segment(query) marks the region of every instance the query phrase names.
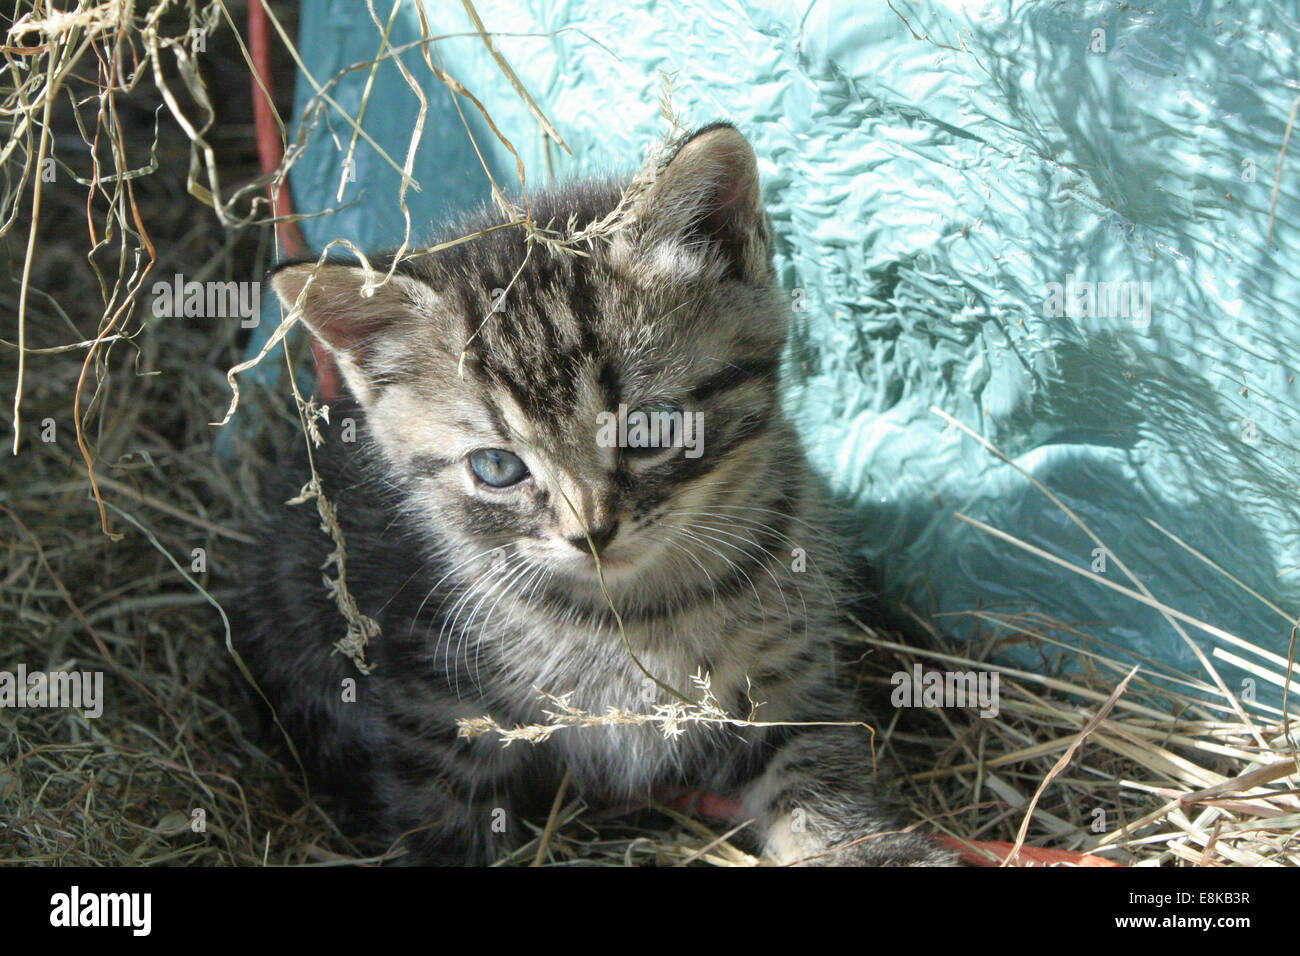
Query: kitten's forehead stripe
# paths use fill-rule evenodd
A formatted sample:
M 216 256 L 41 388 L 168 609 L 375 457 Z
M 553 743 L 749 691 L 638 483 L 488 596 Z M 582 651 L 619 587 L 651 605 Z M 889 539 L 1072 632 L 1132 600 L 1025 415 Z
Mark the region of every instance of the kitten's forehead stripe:
M 598 382 L 605 409 L 612 409 L 617 406 L 621 397 L 620 390 L 620 376 L 618 366 L 612 361 L 606 360 L 601 365 L 598 377 Z

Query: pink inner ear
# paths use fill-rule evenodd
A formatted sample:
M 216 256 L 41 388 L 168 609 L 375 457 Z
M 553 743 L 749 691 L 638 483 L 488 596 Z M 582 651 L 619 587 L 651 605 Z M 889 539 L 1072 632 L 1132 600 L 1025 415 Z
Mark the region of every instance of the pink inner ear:
M 386 334 L 404 312 L 407 302 L 393 283 L 380 287 L 371 298 L 360 296 L 365 277 L 360 269 L 347 265 L 325 263 L 306 287 L 302 308 L 301 320 L 319 342 L 333 352 L 363 355 L 378 335 Z M 286 307 L 291 307 L 303 292 L 304 285 L 309 281 L 311 266 L 301 263 L 272 278 L 272 286 Z
M 392 323 L 392 315 L 372 299 L 358 299 L 354 308 L 335 308 L 315 314 L 308 323 L 318 338 L 335 351 L 351 352 L 364 352 L 371 338 L 385 329 Z
M 735 174 L 735 170 L 729 168 L 727 177 L 719 182 L 714 201 L 702 221 L 708 234 L 723 241 L 737 239 L 738 221 L 747 211 L 742 205 L 747 198 L 744 185 Z
M 338 370 L 331 354 L 319 340 L 313 338 L 311 345 L 313 357 L 316 365 L 318 388 L 322 399 L 325 403 L 329 404 L 334 402 L 338 394 L 339 382 Z
M 697 235 L 706 237 L 714 243 L 729 264 L 729 275 L 744 279 L 747 267 L 745 261 L 747 241 L 752 231 L 756 229 L 760 206 L 752 192 L 756 184 L 746 168 L 742 157 L 728 155 L 721 157 L 700 215 L 693 228 Z

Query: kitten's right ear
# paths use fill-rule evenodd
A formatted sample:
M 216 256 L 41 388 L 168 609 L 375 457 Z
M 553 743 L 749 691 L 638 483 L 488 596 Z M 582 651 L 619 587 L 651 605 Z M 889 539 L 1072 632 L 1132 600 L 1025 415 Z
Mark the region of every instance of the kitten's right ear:
M 764 210 L 755 153 L 745 137 L 731 124 L 717 123 L 704 127 L 685 141 L 661 170 L 643 201 L 639 216 L 643 248 L 660 250 L 659 261 L 673 263 L 673 249 L 707 250 L 706 254 L 723 264 L 725 277 L 761 284 L 770 280 L 771 237 Z
M 423 283 L 396 273 L 384 285 L 364 291 L 368 275 L 362 267 L 341 262 L 287 262 L 267 274 L 273 290 L 288 310 L 301 301 L 301 321 L 332 354 L 352 392 L 364 406 L 371 403 L 384 377 L 385 366 L 391 364 L 392 348 L 385 350 L 385 344 L 400 348 L 402 340 L 421 315 L 430 314 L 432 291 Z M 369 276 L 377 280 L 383 274 L 371 272 Z

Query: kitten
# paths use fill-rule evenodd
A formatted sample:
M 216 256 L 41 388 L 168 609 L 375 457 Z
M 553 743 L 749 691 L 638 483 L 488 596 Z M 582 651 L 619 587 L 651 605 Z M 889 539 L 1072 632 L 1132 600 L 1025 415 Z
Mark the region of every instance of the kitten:
M 252 556 L 239 647 L 314 775 L 367 816 L 370 835 L 400 842 L 415 862 L 487 863 L 530 836 L 519 817 L 543 818 L 567 768 L 578 791 L 597 801 L 642 797 L 667 784 L 738 798 L 764 853 L 773 860 L 847 864 L 944 864 L 950 856 L 883 812 L 874 791 L 869 732 L 861 725 L 815 725 L 858 720 L 836 664 L 841 560 L 822 496 L 777 401 L 777 377 L 787 334 L 789 299 L 776 286 L 754 152 L 736 129 L 721 123 L 702 129 L 678 148 L 634 208 L 634 220 L 574 256 L 527 246 L 517 227 L 400 263 L 390 282 L 363 298 L 364 269 L 344 262 L 285 264 L 270 281 L 283 303 L 302 301 L 301 319 L 331 353 L 358 405 L 337 404 L 316 463 L 346 535 L 348 584 L 361 609 L 383 627 L 366 651 L 374 673 L 366 677 L 332 647 L 345 625 L 320 579 L 330 543 L 312 506 L 276 510 Z M 539 745 L 457 737 L 456 720 L 489 714 L 504 726 L 546 722 L 541 689 L 593 714 L 616 708 L 643 714 L 673 699 L 665 686 L 698 698 L 700 673 L 730 716 L 801 725 L 755 727 L 691 724 L 670 740 L 654 724 L 565 729 Z M 616 208 L 620 186 L 572 186 L 533 199 L 535 221 L 587 224 Z M 489 211 L 451 231 L 459 236 L 501 221 Z M 339 422 L 356 420 L 357 442 L 340 442 Z M 294 467 L 283 501 L 306 481 L 306 469 Z M 344 701 L 344 679 L 355 678 L 356 701 Z

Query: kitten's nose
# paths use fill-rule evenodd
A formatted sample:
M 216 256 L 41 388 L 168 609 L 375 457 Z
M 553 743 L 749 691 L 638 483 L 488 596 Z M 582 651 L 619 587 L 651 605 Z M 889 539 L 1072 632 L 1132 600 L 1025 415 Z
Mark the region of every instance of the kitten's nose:
M 591 528 L 588 533 L 592 543 L 598 553 L 611 541 L 618 531 L 619 523 L 615 521 L 608 525 L 600 528 Z M 566 539 L 572 546 L 581 551 L 590 553 L 587 536 L 577 535 Z

